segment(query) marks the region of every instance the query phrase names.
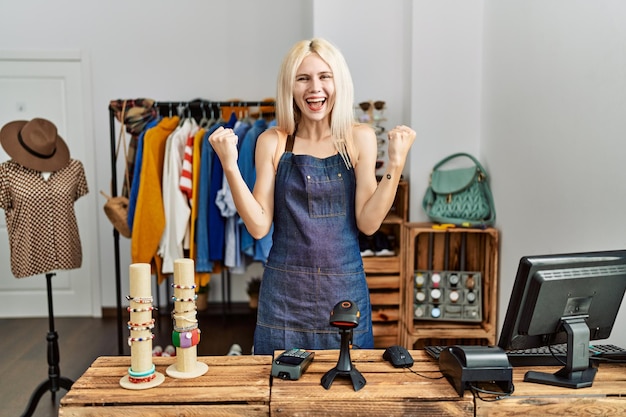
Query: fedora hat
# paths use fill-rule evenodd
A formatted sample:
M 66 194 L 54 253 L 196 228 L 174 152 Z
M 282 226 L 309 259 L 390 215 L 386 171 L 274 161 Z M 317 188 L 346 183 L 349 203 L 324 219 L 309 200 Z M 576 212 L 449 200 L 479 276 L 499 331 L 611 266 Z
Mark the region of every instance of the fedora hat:
M 35 170 L 45 172 L 54 172 L 64 167 L 68 163 L 70 156 L 68 147 L 62 138 L 58 135 L 56 126 L 51 122 L 42 118 L 35 118 L 30 121 L 15 121 L 7 123 L 0 131 L 0 143 L 9 156 L 22 166 Z

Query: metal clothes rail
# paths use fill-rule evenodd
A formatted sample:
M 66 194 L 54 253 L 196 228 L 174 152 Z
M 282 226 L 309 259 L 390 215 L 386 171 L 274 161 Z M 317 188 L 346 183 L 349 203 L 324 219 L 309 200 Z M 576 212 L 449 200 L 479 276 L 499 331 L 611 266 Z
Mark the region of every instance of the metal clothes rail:
M 225 101 L 215 101 L 200 99 L 189 101 L 155 101 L 153 105 L 159 115 L 179 115 L 200 120 L 205 117 L 214 117 L 221 114 L 222 110 L 232 110 L 240 108 L 257 108 L 261 109 L 275 106 L 274 102 L 269 100 L 255 101 L 241 101 L 237 100 Z M 120 236 L 118 231 L 113 227 L 115 270 L 116 299 L 118 343 L 118 354 L 122 356 L 124 347 L 124 334 L 122 302 L 120 248 Z M 110 146 L 111 176 L 111 197 L 117 196 L 116 131 L 116 109 L 109 104 Z M 157 305 L 160 306 L 157 290 Z

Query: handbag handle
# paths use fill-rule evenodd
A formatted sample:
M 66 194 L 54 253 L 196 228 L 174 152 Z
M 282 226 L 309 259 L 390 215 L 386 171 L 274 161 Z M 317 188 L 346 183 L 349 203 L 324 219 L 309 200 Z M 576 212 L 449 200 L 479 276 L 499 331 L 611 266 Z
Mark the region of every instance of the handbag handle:
M 128 170 L 128 162 L 127 149 L 125 123 L 125 112 L 127 100 L 124 100 L 122 106 L 120 121 L 121 122 L 119 135 L 118 136 L 118 141 L 116 147 L 115 156 L 116 162 L 119 154 L 120 147 L 122 147 L 124 153 L 125 171 L 125 180 L 126 186 L 129 192 L 131 187 L 130 182 Z
M 472 155 L 468 153 L 459 152 L 448 156 L 440 161 L 433 167 L 432 171 L 436 170 L 443 165 L 453 159 L 460 157 L 466 157 L 474 162 L 485 178 L 487 177 L 486 171 L 477 159 Z

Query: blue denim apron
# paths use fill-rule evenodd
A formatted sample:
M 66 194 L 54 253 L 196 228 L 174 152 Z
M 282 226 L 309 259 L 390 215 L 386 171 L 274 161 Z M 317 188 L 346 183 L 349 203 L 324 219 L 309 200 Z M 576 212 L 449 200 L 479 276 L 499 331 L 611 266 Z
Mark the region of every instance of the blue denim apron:
M 254 343 L 254 354 L 271 354 L 275 351 L 292 348 L 317 349 L 340 349 L 340 331 L 329 324 L 330 312 L 338 302 L 346 299 L 355 302 L 360 311 L 360 323 L 353 331 L 353 346 L 363 348 L 373 348 L 370 298 L 359 248 L 355 214 L 355 194 L 356 184 L 354 170 L 348 170 L 339 154 L 322 159 L 306 155 L 294 155 L 291 151 L 292 140 L 290 137 L 287 147 L 279 162 L 276 176 L 273 244 L 264 271 L 260 292 Z

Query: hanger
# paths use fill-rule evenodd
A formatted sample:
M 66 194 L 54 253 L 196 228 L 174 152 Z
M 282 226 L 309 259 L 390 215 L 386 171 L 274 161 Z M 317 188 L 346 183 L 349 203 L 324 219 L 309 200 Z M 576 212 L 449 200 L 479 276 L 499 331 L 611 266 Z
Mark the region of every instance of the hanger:
M 204 101 L 203 100 L 200 104 L 202 117 L 199 123 L 199 127 L 204 129 L 208 129 L 210 125 L 210 120 L 207 116 L 207 114 Z

